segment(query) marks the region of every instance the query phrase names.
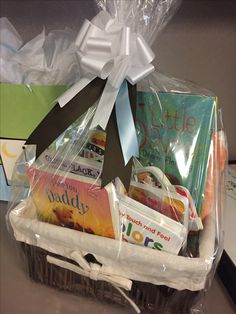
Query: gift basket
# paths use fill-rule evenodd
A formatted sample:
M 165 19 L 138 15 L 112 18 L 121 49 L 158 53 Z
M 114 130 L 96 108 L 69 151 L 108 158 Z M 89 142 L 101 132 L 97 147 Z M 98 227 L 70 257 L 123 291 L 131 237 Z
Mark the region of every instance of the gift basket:
M 28 138 L 14 169 L 12 199 L 8 215 L 9 226 L 21 247 L 30 277 L 35 281 L 77 294 L 87 295 L 123 305 L 131 305 L 136 312 L 159 313 L 204 313 L 204 306 L 200 297 L 209 286 L 222 251 L 222 224 L 224 170 L 227 157 L 227 146 L 216 95 L 191 83 L 169 77 L 155 70 L 151 62 L 156 57 L 150 47 L 155 37 L 173 14 L 179 4 L 178 0 L 154 1 L 144 1 L 97 0 L 96 4 L 101 10 L 91 21 L 85 20 L 77 36 L 70 43 L 70 52 L 59 57 L 76 56 L 76 62 L 65 71 L 67 89 L 55 101 L 55 105 Z M 41 48 L 52 62 L 45 75 L 36 71 L 28 76 L 29 93 L 32 84 L 42 83 L 51 71 L 55 76 L 53 57 L 56 61 L 64 45 L 52 45 L 47 37 Z M 56 62 L 56 68 L 60 75 L 60 62 Z M 21 54 L 22 47 L 16 52 L 14 58 Z

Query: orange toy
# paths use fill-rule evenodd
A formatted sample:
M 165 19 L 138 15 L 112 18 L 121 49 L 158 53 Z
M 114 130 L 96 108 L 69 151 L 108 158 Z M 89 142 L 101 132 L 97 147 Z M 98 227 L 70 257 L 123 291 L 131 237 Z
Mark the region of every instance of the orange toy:
M 223 131 L 219 131 L 214 133 L 212 140 L 208 167 L 206 185 L 204 195 L 204 199 L 202 208 L 202 212 L 201 216 L 203 220 L 211 213 L 214 203 L 216 196 L 216 189 L 222 174 L 224 173 L 225 167 L 226 162 L 228 158 L 228 153 L 225 135 Z

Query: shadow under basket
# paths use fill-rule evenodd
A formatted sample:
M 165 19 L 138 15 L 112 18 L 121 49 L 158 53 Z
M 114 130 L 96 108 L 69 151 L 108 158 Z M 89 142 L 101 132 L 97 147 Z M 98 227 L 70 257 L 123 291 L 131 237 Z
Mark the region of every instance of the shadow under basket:
M 66 260 L 73 264 L 77 265 L 74 261 L 68 260 L 58 255 L 49 252 L 40 248 L 21 242 L 21 247 L 24 253 L 28 272 L 31 279 L 36 282 L 56 288 L 62 291 L 66 291 L 78 295 L 83 296 L 92 297 L 100 301 L 104 301 L 109 303 L 118 304 L 123 306 L 130 307 L 128 301 L 109 283 L 102 281 L 95 281 L 89 278 L 85 277 L 66 269 L 54 265 L 47 262 L 47 255 L 53 256 L 62 260 Z M 191 309 L 197 305 L 202 294 L 202 291 L 193 292 L 188 290 L 179 291 L 165 286 L 159 286 L 148 283 L 133 281 L 132 287 L 131 291 L 126 291 L 126 293 L 136 304 L 140 309 L 142 313 L 171 314 L 187 314 L 191 313 Z M 90 263 L 94 257 L 89 255 L 87 258 Z

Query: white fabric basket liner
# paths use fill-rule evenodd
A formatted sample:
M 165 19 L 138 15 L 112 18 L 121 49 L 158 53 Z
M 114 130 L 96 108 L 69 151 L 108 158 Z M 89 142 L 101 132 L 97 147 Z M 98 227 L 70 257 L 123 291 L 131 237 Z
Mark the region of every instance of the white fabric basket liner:
M 15 240 L 23 242 L 46 250 L 49 252 L 60 255 L 77 262 L 84 270 L 88 265 L 83 256 L 89 253 L 93 255 L 103 266 L 101 272 L 112 277 L 119 277 L 125 281 L 135 280 L 144 282 L 148 282 L 157 285 L 163 285 L 180 290 L 186 289 L 196 291 L 204 289 L 208 273 L 210 272 L 214 258 L 215 238 L 215 220 L 212 216 L 205 222 L 204 229 L 201 233 L 200 240 L 200 258 L 191 258 L 173 255 L 169 253 L 148 248 L 99 236 L 89 234 L 39 221 L 36 216 L 36 211 L 32 203 L 25 200 L 12 210 L 9 215 L 9 219 L 14 232 Z M 131 290 L 128 286 L 126 290 Z

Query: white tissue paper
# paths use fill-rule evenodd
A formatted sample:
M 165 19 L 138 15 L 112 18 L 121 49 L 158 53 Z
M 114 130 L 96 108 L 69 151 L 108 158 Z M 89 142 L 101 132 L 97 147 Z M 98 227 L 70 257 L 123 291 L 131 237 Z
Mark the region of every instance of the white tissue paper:
M 79 72 L 80 74 L 79 64 L 77 60 L 77 54 L 75 44 L 74 44 L 76 35 L 72 30 L 65 28 L 64 30 L 52 31 L 48 34 L 44 30 L 38 35 L 28 42 L 23 45 L 23 40 L 8 19 L 4 17 L 0 19 L 0 76 L 0 82 L 19 84 L 55 85 L 69 85 L 77 81 L 80 77 Z

